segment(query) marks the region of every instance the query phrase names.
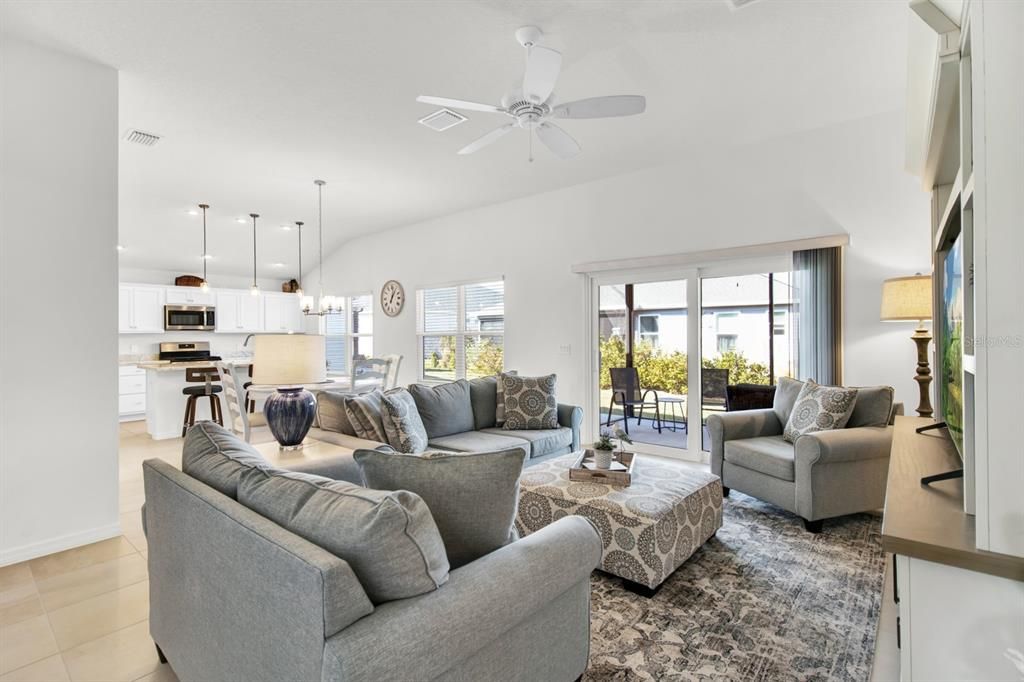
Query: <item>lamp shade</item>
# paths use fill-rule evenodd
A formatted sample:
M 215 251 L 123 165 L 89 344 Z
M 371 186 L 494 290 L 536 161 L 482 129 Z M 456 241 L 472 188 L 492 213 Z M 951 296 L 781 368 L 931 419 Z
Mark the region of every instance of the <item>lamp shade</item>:
M 902 320 L 919 321 L 932 318 L 932 279 L 930 275 L 916 275 L 889 279 L 883 281 L 881 312 L 881 320 L 896 321 Z
M 321 335 L 287 334 L 268 334 L 254 336 L 253 383 L 261 385 L 296 385 L 326 381 L 325 337 Z

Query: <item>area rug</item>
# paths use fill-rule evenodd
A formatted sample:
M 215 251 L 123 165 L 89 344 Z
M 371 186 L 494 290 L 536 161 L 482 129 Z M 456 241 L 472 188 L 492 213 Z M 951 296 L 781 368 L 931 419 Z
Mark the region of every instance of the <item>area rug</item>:
M 863 682 L 870 678 L 882 594 L 885 563 L 880 540 L 881 517 L 873 514 L 860 514 L 827 521 L 821 534 L 806 533 L 800 518 L 768 504 L 734 491 L 725 501 L 723 528 L 671 576 L 652 599 L 647 599 L 624 589 L 620 579 L 596 571 L 592 581 L 591 654 L 585 680 L 841 680 Z

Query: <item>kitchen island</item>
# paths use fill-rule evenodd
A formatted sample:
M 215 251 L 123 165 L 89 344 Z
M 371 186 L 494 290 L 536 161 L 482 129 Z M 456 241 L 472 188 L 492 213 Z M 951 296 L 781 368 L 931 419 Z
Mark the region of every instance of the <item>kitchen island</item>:
M 181 362 L 157 361 L 144 361 L 137 363 L 138 367 L 146 371 L 146 421 L 148 434 L 155 440 L 179 438 L 183 427 L 186 397 L 181 391 L 187 386 L 202 386 L 198 383 L 186 383 L 185 378 L 185 369 L 212 367 L 213 363 L 209 361 Z M 202 398 L 197 403 L 195 421 L 212 419 L 208 399 Z M 223 389 L 218 395 L 226 426 L 231 427 L 227 422 L 230 414 Z M 248 359 L 236 359 L 225 362 L 246 372 L 252 361 Z

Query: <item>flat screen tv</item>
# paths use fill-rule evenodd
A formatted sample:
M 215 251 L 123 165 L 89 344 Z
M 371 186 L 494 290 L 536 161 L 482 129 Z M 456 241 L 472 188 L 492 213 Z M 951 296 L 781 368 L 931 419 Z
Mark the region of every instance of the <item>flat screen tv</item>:
M 963 392 L 963 352 L 964 294 L 963 261 L 963 234 L 957 234 L 943 255 L 943 291 L 941 316 L 939 321 L 942 327 L 940 336 L 942 367 L 939 387 L 944 420 L 958 452 L 963 456 L 963 429 L 964 415 Z

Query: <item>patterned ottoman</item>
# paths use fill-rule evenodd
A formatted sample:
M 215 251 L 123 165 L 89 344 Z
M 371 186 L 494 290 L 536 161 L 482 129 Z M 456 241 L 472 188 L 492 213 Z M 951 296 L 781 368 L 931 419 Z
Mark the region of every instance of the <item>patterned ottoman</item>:
M 632 484 L 627 487 L 614 487 L 608 484 L 569 481 L 569 469 L 577 457 L 577 453 L 555 458 L 523 470 L 516 524 L 520 537 L 531 533 L 566 515 L 579 515 L 590 519 L 600 532 L 604 546 L 601 569 L 626 580 L 631 589 L 649 595 L 678 567 L 722 526 L 723 492 L 720 477 L 664 459 L 640 456 L 635 465 Z

